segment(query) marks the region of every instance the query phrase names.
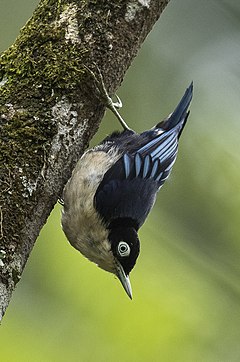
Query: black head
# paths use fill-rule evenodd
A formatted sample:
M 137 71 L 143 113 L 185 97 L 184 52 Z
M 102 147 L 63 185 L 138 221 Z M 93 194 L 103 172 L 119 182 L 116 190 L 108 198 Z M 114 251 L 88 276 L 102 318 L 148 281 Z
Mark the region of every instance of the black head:
M 139 254 L 140 250 L 140 245 L 137 232 L 134 227 L 118 226 L 110 229 L 108 238 L 111 244 L 111 249 L 116 261 L 117 267 L 116 274 L 120 280 L 128 295 L 131 297 L 131 288 L 128 276 L 130 272 L 133 268 L 135 264 Z
M 111 247 L 114 257 L 120 262 L 127 276 L 133 268 L 136 262 L 140 250 L 140 246 L 137 231 L 132 227 L 118 227 L 111 230 L 109 234 L 109 240 L 111 243 Z

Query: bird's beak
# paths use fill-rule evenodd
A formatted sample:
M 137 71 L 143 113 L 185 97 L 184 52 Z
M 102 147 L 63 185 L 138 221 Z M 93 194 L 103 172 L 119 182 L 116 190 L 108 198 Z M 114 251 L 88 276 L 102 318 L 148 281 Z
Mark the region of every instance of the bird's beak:
M 128 296 L 132 299 L 132 290 L 129 278 L 126 274 L 121 264 L 116 260 L 117 264 L 116 265 L 116 274 L 125 290 Z

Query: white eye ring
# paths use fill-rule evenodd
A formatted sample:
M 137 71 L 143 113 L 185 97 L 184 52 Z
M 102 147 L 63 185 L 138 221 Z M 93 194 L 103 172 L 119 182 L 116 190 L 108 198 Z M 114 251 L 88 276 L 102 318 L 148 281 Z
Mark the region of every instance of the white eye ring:
M 119 241 L 118 248 L 118 252 L 121 257 L 125 257 L 130 255 L 130 248 L 128 244 L 126 242 L 122 241 L 120 243 Z

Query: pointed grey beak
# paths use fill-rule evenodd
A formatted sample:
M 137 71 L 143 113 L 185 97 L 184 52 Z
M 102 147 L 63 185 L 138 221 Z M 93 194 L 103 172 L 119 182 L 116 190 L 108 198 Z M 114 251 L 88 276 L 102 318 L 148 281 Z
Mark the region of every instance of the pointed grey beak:
M 116 259 L 116 274 L 120 281 L 128 296 L 132 299 L 132 290 L 129 278 L 126 274 L 123 268 L 120 263 Z

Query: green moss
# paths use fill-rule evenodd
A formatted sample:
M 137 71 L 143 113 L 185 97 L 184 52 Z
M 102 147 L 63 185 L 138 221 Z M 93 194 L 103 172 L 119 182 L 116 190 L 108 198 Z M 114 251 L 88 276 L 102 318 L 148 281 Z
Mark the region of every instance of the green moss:
M 0 82 L 3 78 L 9 80 L 0 89 L 0 99 L 2 104 L 14 93 L 18 92 L 18 100 L 22 89 L 25 89 L 24 99 L 28 88 L 27 96 L 31 98 L 34 96 L 38 97 L 44 93 L 48 95 L 52 93 L 52 88 L 57 93 L 64 89 L 65 92 L 77 88 L 81 82 L 81 75 L 84 71 L 79 66 L 88 50 L 80 43 L 76 44 L 66 41 L 65 37 L 67 24 L 59 23 L 59 14 L 62 8 L 66 7 L 65 1 L 59 1 L 56 8 L 56 1 L 50 1 L 46 6 L 46 1 L 42 1 L 32 18 L 22 30 L 14 45 L 2 54 L 0 61 Z
M 64 36 L 62 29 L 58 31 L 53 32 L 49 31 L 49 34 L 34 34 L 28 40 L 29 46 L 21 48 L 23 40 L 17 43 L 2 55 L 0 66 L 0 80 L 4 77 L 8 80 L 1 88 L 1 96 L 8 95 L 18 92 L 18 96 L 22 89 L 30 88 L 28 94 L 32 98 L 34 92 L 37 98 L 45 89 L 45 93 L 51 93 L 51 89 L 57 91 L 62 89 L 66 90 L 70 90 L 79 86 L 81 79 L 82 70 L 78 66 L 87 50 L 78 48 L 80 47 L 69 42 L 59 46 L 59 38 Z
M 15 94 L 17 93 L 21 103 L 21 95 L 23 95 L 23 103 L 26 99 L 26 92 L 29 99 L 38 98 L 43 94 L 49 98 L 52 93 L 52 89 L 54 89 L 55 95 L 71 93 L 81 86 L 82 76 L 84 73 L 84 68 L 80 65 L 85 63 L 86 57 L 91 51 L 91 47 L 85 39 L 83 34 L 90 33 L 95 42 L 105 41 L 105 34 L 102 33 L 101 26 L 96 27 L 95 24 L 107 23 L 111 14 L 109 10 L 111 6 L 108 1 L 103 1 L 99 6 L 100 12 L 97 11 L 98 5 L 96 1 L 82 0 L 77 3 L 66 0 L 47 0 L 42 0 L 31 18 L 26 25 L 21 31 L 19 36 L 13 46 L 3 53 L 0 59 L 0 80 L 5 79 L 9 80 L 0 89 L 0 104 L 4 104 L 4 101 L 12 102 L 11 98 L 16 99 Z M 71 10 L 75 7 L 77 10 L 76 14 L 72 14 L 77 17 L 79 32 L 79 42 L 77 43 L 65 40 L 68 21 L 71 21 Z M 69 10 L 69 18 L 65 21 L 60 17 Z M 116 7 L 120 8 L 126 1 L 121 1 Z
M 80 87 L 84 70 L 80 67 L 88 51 L 81 42 L 75 44 L 65 39 L 67 23 L 60 23 L 59 17 L 63 10 L 69 6 L 69 1 L 48 1 L 42 0 L 32 18 L 21 31 L 15 43 L 6 51 L 2 55 L 0 59 L 0 81 L 4 79 L 4 83 L 0 88 L 0 112 L 3 125 L 3 135 L 1 143 L 1 159 L 11 169 L 14 164 L 30 163 L 36 162 L 36 170 L 44 161 L 44 154 L 52 137 L 56 132 L 57 125 L 52 121 L 51 109 L 63 94 L 71 96 Z M 84 8 L 85 2 L 81 2 Z

